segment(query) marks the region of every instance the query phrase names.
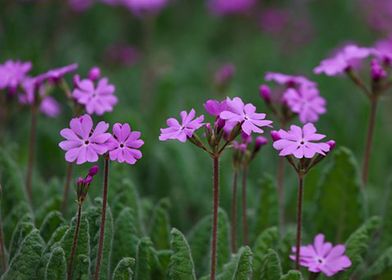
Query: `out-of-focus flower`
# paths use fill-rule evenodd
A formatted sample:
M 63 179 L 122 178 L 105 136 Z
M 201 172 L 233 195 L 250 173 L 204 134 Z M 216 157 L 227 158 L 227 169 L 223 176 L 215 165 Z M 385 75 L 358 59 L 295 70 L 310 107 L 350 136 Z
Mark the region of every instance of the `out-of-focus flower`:
M 234 126 L 241 123 L 241 129 L 245 134 L 250 135 L 252 132 L 257 133 L 263 133 L 262 127 L 267 126 L 271 126 L 272 121 L 265 119 L 266 114 L 262 113 L 256 113 L 256 107 L 250 103 L 246 104 L 238 97 L 232 99 L 228 98 L 226 99 L 227 109 L 220 113 L 219 117 L 224 120 L 230 125 L 234 127 Z
M 329 76 L 335 76 L 343 73 L 353 68 L 357 68 L 360 63 L 362 59 L 369 57 L 370 55 L 374 53 L 374 50 L 369 48 L 359 47 L 353 44 L 349 44 L 341 49 L 336 54 L 331 57 L 321 61 L 320 65 L 314 68 L 314 73 L 319 74 L 324 73 Z
M 96 66 L 91 68 L 88 74 L 88 79 L 93 80 L 91 81 L 95 81 L 98 80 L 101 76 L 101 71 L 99 67 Z
M 383 62 L 389 65 L 391 65 L 392 63 L 392 36 L 390 36 L 390 37 L 379 41 L 375 43 L 374 47 L 375 51 L 375 55 Z
M 40 106 L 40 111 L 44 114 L 49 117 L 56 117 L 61 114 L 61 109 L 60 105 L 53 97 L 49 96 L 45 96 L 42 100 Z
M 162 9 L 168 4 L 168 0 L 122 0 L 121 3 L 123 5 L 130 9 L 135 15 L 141 16 L 145 14 L 153 14 L 158 12 Z
M 110 125 L 102 121 L 98 123 L 94 130 L 93 126 L 93 122 L 90 115 L 86 114 L 80 117 L 74 118 L 70 122 L 70 128 L 66 128 L 60 131 L 60 135 L 66 139 L 59 143 L 60 148 L 66 151 L 65 156 L 66 161 L 71 162 L 76 162 L 76 164 L 82 164 L 86 162 L 95 162 L 98 160 L 99 156 L 105 154 L 108 150 L 108 140 L 112 137 L 111 134 L 106 132 Z
M 223 64 L 215 73 L 214 78 L 214 82 L 217 87 L 222 88 L 226 87 L 229 84 L 233 77 L 235 73 L 235 66 L 232 64 Z
M 85 105 L 86 111 L 87 113 L 92 114 L 102 115 L 106 112 L 112 112 L 113 108 L 117 103 L 117 98 L 114 94 L 115 90 L 115 86 L 109 83 L 107 78 L 101 78 L 97 83 L 95 87 L 94 82 L 89 79 L 85 79 L 77 82 L 77 87 L 73 91 L 73 96 L 79 104 Z
M 302 86 L 297 89 L 293 88 L 288 88 L 284 94 L 284 99 L 291 111 L 299 115 L 299 120 L 304 124 L 309 122 L 313 123 L 318 121 L 320 115 L 326 113 L 326 100 L 320 96 L 317 87 L 312 87 Z
M 281 129 L 278 132 L 278 140 L 274 141 L 273 146 L 276 150 L 280 151 L 279 156 L 285 156 L 292 155 L 298 159 L 305 158 L 313 158 L 316 154 L 325 155 L 330 150 L 330 146 L 326 143 L 320 142 L 314 142 L 325 138 L 325 135 L 316 133 L 316 129 L 314 125 L 310 123 L 303 125 L 303 128 L 295 125 L 291 125 L 288 131 Z
M 211 12 L 217 15 L 222 15 L 239 14 L 248 12 L 255 5 L 256 1 L 254 0 L 208 0 L 208 7 Z
M 6 62 L 0 65 L 0 90 L 7 89 L 13 93 L 14 93 L 20 84 L 27 78 L 27 74 L 31 69 L 32 65 L 31 62 L 24 62 L 16 60 L 17 61 L 11 60 L 7 60 Z
M 265 75 L 265 80 L 268 81 L 273 81 L 279 84 L 284 85 L 288 87 L 307 86 L 316 86 L 316 83 L 310 80 L 303 76 L 293 75 L 289 75 L 281 73 L 271 72 L 267 72 Z
M 140 54 L 139 50 L 132 46 L 124 44 L 115 44 L 108 47 L 105 52 L 105 61 L 109 64 L 113 64 L 127 66 L 131 66 L 138 62 L 140 58 Z
M 310 272 L 318 273 L 322 273 L 329 277 L 330 277 L 352 265 L 351 261 L 348 256 L 345 255 L 345 246 L 340 244 L 334 246 L 329 242 L 325 242 L 325 237 L 322 233 L 315 236 L 313 244 L 306 245 L 300 247 L 300 256 L 299 260 L 301 266 L 307 267 Z M 291 253 L 296 254 L 296 248 L 294 246 Z M 290 259 L 295 260 L 295 255 L 290 255 Z
M 53 69 L 52 69 L 47 72 L 42 74 L 35 77 L 35 81 L 37 85 L 38 86 L 47 81 L 49 82 L 56 83 L 62 79 L 66 74 L 74 72 L 78 67 L 78 64 L 73 64 L 62 67 Z
M 373 59 L 371 62 L 371 76 L 374 81 L 378 81 L 379 80 L 386 77 L 387 76 L 387 72 L 384 69 L 380 63 L 377 59 Z
M 132 165 L 138 160 L 142 157 L 142 153 L 139 149 L 144 143 L 144 141 L 140 139 L 141 133 L 138 131 L 132 131 L 128 123 L 123 124 L 117 123 L 113 127 L 113 134 L 109 142 L 109 156 L 112 161 L 117 161 L 121 163 L 125 162 Z
M 88 9 L 93 5 L 95 1 L 93 0 L 68 0 L 69 5 L 71 9 L 77 12 L 82 12 Z
M 185 111 L 180 112 L 181 120 L 181 125 L 177 120 L 173 118 L 169 118 L 167 121 L 168 128 L 160 129 L 161 133 L 158 140 L 164 141 L 172 139 L 180 140 L 178 141 L 182 142 L 186 142 L 187 138 L 191 138 L 196 130 L 203 126 L 204 116 L 202 115 L 196 118 L 195 117 L 195 110 L 192 108 L 189 114 Z
M 225 110 L 226 110 L 227 106 L 226 104 L 226 100 L 221 101 L 210 99 L 209 101 L 208 99 L 204 105 L 204 107 L 207 112 L 208 113 L 213 116 L 219 116 L 219 114 Z
M 364 15 L 366 20 L 371 27 L 379 32 L 388 33 L 392 32 L 392 2 L 389 0 L 360 0 L 359 6 L 362 10 L 362 14 Z

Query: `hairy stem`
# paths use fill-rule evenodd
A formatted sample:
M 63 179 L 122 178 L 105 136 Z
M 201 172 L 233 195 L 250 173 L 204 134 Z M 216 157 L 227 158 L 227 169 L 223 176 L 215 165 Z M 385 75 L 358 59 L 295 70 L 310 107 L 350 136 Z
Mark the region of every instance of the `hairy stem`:
M 243 233 L 243 237 L 244 245 L 248 245 L 248 231 L 247 212 L 247 173 L 248 169 L 246 165 L 243 167 L 242 178 L 242 215 Z
M 63 214 L 65 214 L 67 210 L 67 206 L 69 190 L 70 184 L 72 179 L 73 165 L 72 163 L 68 163 L 66 173 L 66 177 L 64 186 L 64 190 L 62 203 L 61 210 Z
M 28 158 L 28 162 L 26 180 L 26 189 L 28 197 L 30 201 L 31 204 L 32 202 L 32 185 L 33 167 L 35 155 L 36 136 L 37 122 L 37 107 L 34 103 L 31 107 L 31 119 L 30 130 L 29 145 Z
M 231 248 L 233 253 L 236 252 L 237 248 L 236 240 L 237 238 L 237 190 L 237 186 L 238 172 L 237 168 L 234 168 L 233 177 L 232 195 L 231 210 Z
M 284 230 L 285 219 L 284 198 L 284 177 L 285 161 L 284 157 L 279 157 L 278 161 L 277 180 L 278 201 L 279 209 L 279 227 L 281 232 L 285 231 Z
M 296 259 L 295 257 L 296 265 L 296 269 L 299 270 L 300 266 L 300 251 L 301 241 L 302 221 L 302 203 L 303 197 L 304 179 L 302 174 L 298 174 L 298 184 L 297 205 L 297 226 L 296 247 Z
M 212 231 L 211 254 L 211 265 L 210 278 L 211 280 L 215 280 L 216 269 L 217 251 L 216 253 L 217 247 L 217 233 L 218 219 L 219 197 L 219 155 L 214 155 L 213 158 L 213 210 Z
M 94 277 L 95 280 L 99 279 L 100 268 L 102 256 L 104 237 L 105 226 L 106 218 L 107 195 L 108 189 L 108 182 L 109 164 L 109 160 L 108 155 L 105 156 L 104 175 L 103 195 L 102 208 L 101 219 L 100 228 L 100 232 L 98 248 L 97 256 L 96 261 L 96 267 Z
M 71 280 L 72 279 L 73 267 L 73 262 L 75 253 L 77 248 L 79 233 L 80 227 L 81 213 L 82 207 L 82 203 L 79 203 L 78 201 L 78 205 L 77 216 L 76 225 L 73 238 L 73 242 L 69 259 L 68 265 L 67 276 L 67 280 Z
M 375 123 L 376 119 L 377 107 L 378 101 L 376 97 L 373 97 L 369 100 L 371 100 L 371 104 L 369 120 L 367 133 L 366 140 L 364 155 L 362 173 L 362 179 L 364 187 L 367 184 L 368 180 L 369 165 L 371 154 L 372 145 L 374 132 Z

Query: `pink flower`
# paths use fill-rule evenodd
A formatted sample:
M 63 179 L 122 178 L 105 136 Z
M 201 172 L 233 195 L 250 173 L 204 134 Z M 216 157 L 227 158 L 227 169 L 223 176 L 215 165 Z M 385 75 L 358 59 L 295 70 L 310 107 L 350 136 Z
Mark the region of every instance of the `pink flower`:
M 325 237 L 323 234 L 319 234 L 314 238 L 314 242 L 315 243 L 300 247 L 300 265 L 308 268 L 310 272 L 320 273 L 321 272 L 330 277 L 343 270 L 351 266 L 351 261 L 348 256 L 344 255 L 345 251 L 345 246 L 340 244 L 335 246 L 328 242 L 325 242 Z M 297 248 L 293 247 L 292 250 L 293 254 L 295 254 Z M 290 259 L 295 260 L 295 255 L 290 255 Z
M 319 90 L 315 87 L 307 87 L 303 86 L 297 89 L 289 88 L 284 94 L 284 99 L 291 111 L 299 115 L 299 120 L 304 124 L 310 122 L 314 123 L 319 120 L 319 115 L 324 114 L 326 111 L 325 107 L 326 103 L 325 99 L 319 95 Z
M 284 85 L 288 87 L 307 86 L 316 86 L 316 83 L 310 80 L 303 76 L 295 75 L 288 75 L 280 73 L 272 72 L 267 72 L 265 75 L 265 80 L 268 81 L 273 81 L 279 84 Z
M 27 76 L 27 74 L 31 69 L 32 65 L 31 62 L 26 62 L 10 60 L 7 60 L 4 64 L 0 64 L 0 90 L 4 89 L 8 89 L 13 92 L 14 92 Z
M 142 15 L 146 13 L 156 13 L 158 12 L 168 4 L 168 0 L 122 0 L 122 4 L 129 9 L 136 15 L 138 16 Z
M 226 100 L 220 101 L 212 99 L 209 100 L 208 99 L 204 105 L 204 107 L 207 112 L 208 113 L 213 116 L 219 116 L 221 112 L 223 112 L 227 108 L 226 104 Z
M 36 82 L 39 85 L 47 81 L 51 82 L 56 83 L 60 80 L 67 74 L 73 72 L 78 68 L 78 64 L 73 64 L 62 67 L 53 69 L 36 77 L 35 76 Z
M 117 161 L 121 163 L 125 162 L 132 165 L 136 163 L 136 161 L 142 157 L 142 153 L 138 150 L 144 143 L 144 141 L 140 139 L 141 133 L 138 131 L 131 131 L 131 127 L 127 123 L 123 124 L 117 123 L 113 127 L 113 135 L 109 141 L 109 156 L 112 161 Z
M 373 80 L 377 81 L 381 79 L 386 77 L 387 76 L 387 72 L 384 69 L 380 63 L 377 59 L 373 59 L 371 62 L 371 76 Z
M 314 73 L 319 74 L 324 73 L 329 76 L 335 76 L 341 74 L 346 71 L 352 68 L 355 68 L 361 60 L 369 56 L 374 53 L 374 49 L 359 47 L 355 45 L 351 44 L 344 47 L 340 50 L 333 56 L 322 61 L 321 61 L 320 65 L 314 68 Z
M 315 142 L 325 138 L 325 135 L 316 133 L 316 129 L 314 125 L 310 123 L 303 125 L 303 128 L 295 125 L 291 125 L 290 129 L 287 131 L 280 129 L 278 132 L 278 137 L 274 138 L 280 138 L 273 143 L 273 147 L 277 150 L 280 151 L 279 156 L 285 156 L 292 155 L 299 159 L 304 158 L 313 158 L 317 154 L 326 155 L 325 153 L 330 151 L 330 145 L 327 144 L 329 143 Z
M 227 125 L 233 127 L 240 123 L 242 131 L 249 136 L 252 132 L 259 133 L 263 133 L 262 127 L 271 125 L 273 121 L 265 120 L 266 114 L 260 113 L 256 113 L 256 107 L 250 103 L 245 105 L 239 97 L 236 97 L 231 100 L 230 98 L 226 98 L 227 109 L 220 113 L 219 117 L 224 120 L 226 120 Z
M 82 164 L 86 162 L 95 162 L 98 160 L 98 156 L 105 154 L 108 150 L 108 140 L 112 137 L 111 134 L 106 132 L 110 128 L 108 124 L 102 121 L 98 123 L 95 129 L 93 129 L 93 122 L 90 115 L 86 114 L 80 117 L 74 118 L 70 121 L 70 128 L 61 129 L 60 135 L 67 139 L 59 143 L 60 148 L 66 151 L 65 158 L 67 162 L 76 162 L 78 164 Z
M 98 81 L 95 87 L 94 82 L 89 79 L 85 79 L 77 82 L 77 87 L 73 90 L 73 95 L 80 104 L 85 105 L 86 111 L 87 113 L 92 114 L 102 115 L 106 112 L 111 112 L 114 106 L 117 102 L 117 98 L 114 94 L 115 88 L 112 84 L 109 84 L 107 78 L 103 78 Z
M 45 96 L 42 100 L 40 106 L 40 111 L 44 114 L 49 117 L 57 117 L 61 112 L 61 108 L 59 104 L 53 97 L 49 96 Z
M 381 60 L 381 61 L 390 65 L 392 62 L 392 36 L 389 37 L 389 38 L 381 40 L 375 43 L 374 47 L 375 51 L 375 56 Z
M 181 119 L 181 125 L 177 120 L 173 118 L 169 118 L 167 121 L 168 128 L 161 129 L 161 133 L 158 140 L 165 141 L 171 139 L 176 139 L 181 142 L 185 142 L 188 138 L 192 137 L 194 132 L 198 129 L 203 126 L 204 116 L 202 115 L 196 118 L 195 117 L 195 111 L 193 108 L 188 114 L 185 110 L 180 113 Z
M 244 13 L 250 10 L 254 5 L 256 3 L 255 0 L 209 0 L 208 2 L 208 6 L 211 12 L 217 15 L 221 15 L 238 14 Z

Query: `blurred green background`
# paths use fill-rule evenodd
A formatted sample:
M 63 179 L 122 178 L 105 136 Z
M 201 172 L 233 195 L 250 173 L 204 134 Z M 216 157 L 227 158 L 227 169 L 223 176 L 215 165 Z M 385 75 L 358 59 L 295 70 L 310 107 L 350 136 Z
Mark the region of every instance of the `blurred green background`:
M 164 127 L 167 117 L 178 116 L 179 111 L 194 108 L 200 114 L 204 114 L 203 103 L 209 98 L 223 98 L 213 83 L 214 72 L 224 63 L 233 63 L 237 69 L 226 95 L 242 97 L 245 101 L 254 103 L 260 111 L 269 113 L 258 94 L 258 86 L 264 82 L 264 72 L 269 71 L 305 75 L 319 83 L 320 92 L 328 101 L 328 113 L 322 116 L 317 126 L 319 131 L 336 140 L 338 146 L 345 146 L 352 150 L 359 162 L 361 162 L 369 106 L 366 97 L 345 77 L 333 78 L 313 75 L 312 69 L 336 47 L 351 40 L 367 47 L 385 35 L 370 28 L 357 1 L 326 0 L 314 1 L 262 1 L 249 15 L 216 17 L 210 14 L 204 1 L 173 1 L 157 15 L 152 25 L 123 8 L 97 4 L 84 12 L 73 12 L 65 1 L 24 1 L 0 0 L 0 62 L 10 59 L 32 60 L 34 75 L 52 68 L 76 62 L 79 66 L 78 74 L 85 77 L 91 67 L 97 65 L 115 86 L 119 102 L 113 113 L 107 113 L 102 118 L 109 122 L 129 122 L 134 129 L 141 131 L 145 144 L 142 149 L 144 157 L 133 167 L 113 163 L 113 176 L 130 176 L 143 196 L 155 201 L 163 197 L 169 197 L 172 203 L 171 212 L 172 225 L 186 231 L 193 223 L 211 211 L 211 159 L 192 145 L 175 142 L 158 142 L 159 128 Z M 392 164 L 392 110 L 392 95 L 388 94 L 382 99 L 378 116 L 370 174 L 370 186 L 366 189 L 372 214 L 380 212 Z M 50 119 L 43 116 L 39 117 L 35 184 L 47 182 L 56 177 L 63 181 L 66 165 L 63 151 L 57 146 L 61 139 L 58 131 L 67 126 L 72 114 L 66 103 L 62 93 L 59 89 L 54 96 L 63 103 L 63 113 L 59 118 Z M 1 145 L 8 148 L 17 157 L 23 172 L 26 168 L 29 124 L 29 111 L 13 102 L 11 106 L 12 116 L 9 121 L 6 134 L 1 140 Z M 260 187 L 259 181 L 263 173 L 276 174 L 277 154 L 269 144 L 262 151 L 250 168 L 248 193 L 250 209 L 257 203 L 255 199 Z M 270 7 L 281 8 L 291 13 L 291 21 L 277 34 L 263 31 L 259 24 L 263 10 Z M 231 190 L 231 151 L 223 156 L 221 199 L 222 207 L 229 209 Z M 138 57 L 126 65 L 108 59 L 108 48 L 114 45 L 130 45 L 138 51 Z M 294 222 L 296 186 L 293 170 L 287 166 L 285 186 L 288 221 Z M 327 159 L 315 169 L 305 188 L 311 192 L 319 178 L 320 169 L 329 163 Z M 91 189 L 91 197 L 100 195 L 101 186 L 98 179 Z M 75 168 L 74 177 L 81 175 L 90 165 Z M 62 184 L 57 184 L 53 192 L 62 193 Z M 305 20 L 306 26 L 295 23 Z M 145 98 L 147 90 L 150 97 Z

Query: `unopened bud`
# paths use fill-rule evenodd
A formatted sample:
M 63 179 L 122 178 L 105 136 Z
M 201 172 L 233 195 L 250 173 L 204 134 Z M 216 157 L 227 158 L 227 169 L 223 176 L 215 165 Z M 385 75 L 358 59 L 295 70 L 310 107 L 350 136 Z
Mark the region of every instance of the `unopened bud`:
M 281 138 L 278 131 L 274 130 L 272 131 L 271 132 L 271 137 L 274 142 L 281 139 Z
M 270 103 L 271 101 L 271 92 L 270 88 L 266 85 L 262 84 L 264 85 L 260 85 L 259 90 L 259 94 L 262 99 L 267 103 Z
M 94 176 L 98 173 L 99 169 L 100 168 L 96 165 L 95 165 L 89 169 L 88 175 L 93 176 Z
M 99 79 L 101 75 L 101 71 L 99 67 L 95 66 L 96 67 L 91 68 L 88 74 L 88 79 L 93 80 L 91 81 L 95 81 Z

